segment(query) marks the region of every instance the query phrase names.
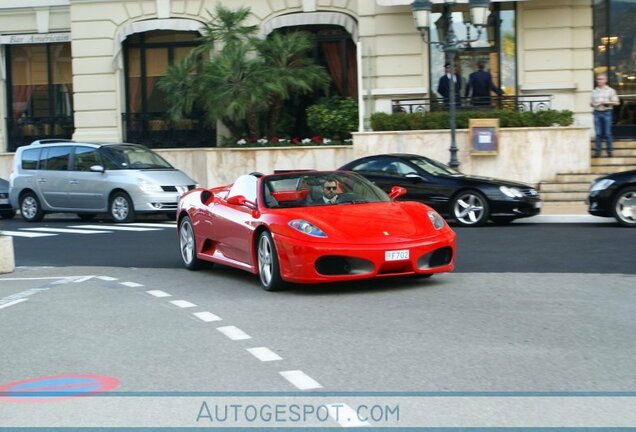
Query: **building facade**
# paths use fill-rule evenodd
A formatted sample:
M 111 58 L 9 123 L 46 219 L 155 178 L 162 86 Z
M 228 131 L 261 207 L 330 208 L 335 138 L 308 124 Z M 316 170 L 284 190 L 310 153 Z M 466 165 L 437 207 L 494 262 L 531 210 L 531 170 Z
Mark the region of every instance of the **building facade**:
M 203 23 L 209 20 L 217 0 L 6 0 L 0 3 L 0 114 L 4 120 L 0 128 L 0 151 L 11 151 L 35 138 L 54 137 L 96 141 L 143 141 L 147 134 L 168 137 L 175 128 L 166 122 L 167 106 L 157 83 L 168 66 L 186 55 L 195 44 Z M 633 7 L 630 0 L 530 0 L 491 2 L 489 24 L 479 39 L 458 55 L 455 64 L 463 82 L 479 60 L 484 60 L 496 83 L 508 96 L 519 96 L 529 100 L 546 101 L 552 108 L 574 110 L 578 125 L 592 126 L 589 104 L 594 72 L 610 72 L 610 85 L 615 86 L 625 101 L 617 113 L 626 134 L 636 122 L 632 97 L 635 92 L 636 25 L 628 20 Z M 335 92 L 358 99 L 361 110 L 360 128 L 364 130 L 371 112 L 395 110 L 394 106 L 436 97 L 437 82 L 443 71 L 444 55 L 423 41 L 413 22 L 409 0 L 223 0 L 227 8 L 251 7 L 251 22 L 259 27 L 262 38 L 276 31 L 299 29 L 312 31 L 316 41 L 316 58 L 327 68 L 333 79 Z M 179 138 L 201 146 L 214 145 L 215 130 L 195 116 L 180 124 Z M 453 15 L 456 31 L 461 35 L 471 30 L 462 24 L 467 4 L 459 2 Z M 433 22 L 439 18 L 442 5 L 434 4 Z M 434 40 L 437 34 L 434 27 L 429 36 Z

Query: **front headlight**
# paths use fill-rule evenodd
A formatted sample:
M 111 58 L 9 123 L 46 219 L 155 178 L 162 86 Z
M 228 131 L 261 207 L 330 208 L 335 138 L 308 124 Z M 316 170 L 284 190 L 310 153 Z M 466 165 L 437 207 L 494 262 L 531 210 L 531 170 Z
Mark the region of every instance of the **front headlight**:
M 327 235 L 319 228 L 305 220 L 300 219 L 296 219 L 289 222 L 289 226 L 295 229 L 300 232 L 314 237 L 327 238 Z
M 611 179 L 599 179 L 601 180 L 596 180 L 591 186 L 590 190 L 591 192 L 596 191 L 598 191 L 606 189 L 614 183 L 615 181 Z
M 428 210 L 428 216 L 433 226 L 436 230 L 439 230 L 444 227 L 445 223 L 444 219 L 436 212 L 432 210 Z
M 156 193 L 163 192 L 163 190 L 160 185 L 155 184 L 144 180 L 141 180 L 139 184 L 140 189 L 144 192 L 149 193 Z
M 499 189 L 502 193 L 511 198 L 521 198 L 525 195 L 518 189 L 513 187 L 501 186 L 500 185 Z

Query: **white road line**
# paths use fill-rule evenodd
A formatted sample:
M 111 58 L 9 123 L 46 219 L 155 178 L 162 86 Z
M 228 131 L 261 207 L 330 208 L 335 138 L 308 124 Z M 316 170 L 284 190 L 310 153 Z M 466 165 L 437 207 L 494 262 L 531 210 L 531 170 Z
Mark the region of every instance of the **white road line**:
M 223 319 L 218 316 L 210 312 L 205 311 L 207 312 L 201 312 L 193 313 L 194 316 L 205 322 L 211 322 L 220 321 Z
M 45 233 L 26 232 L 24 231 L 0 231 L 0 235 L 3 235 L 15 237 L 21 237 L 34 238 L 39 237 L 54 236 L 59 234 Z
M 146 227 L 157 228 L 165 229 L 174 228 L 173 226 L 166 223 L 124 223 L 126 224 L 121 224 L 121 226 L 142 227 Z
M 279 372 L 283 377 L 296 387 L 301 390 L 305 390 L 321 388 L 323 386 L 300 370 L 292 370 L 290 371 L 283 371 Z
M 138 283 L 132 282 L 122 282 L 119 284 L 129 287 L 141 287 L 145 285 L 143 285 Z
M 74 283 L 79 283 L 87 281 L 94 277 L 95 276 L 84 276 L 84 277 L 77 279 L 73 280 Z
M 22 228 L 22 230 L 29 231 L 60 233 L 86 234 L 112 233 L 112 231 L 103 231 L 84 229 L 57 228 L 41 227 L 35 228 Z
M 113 277 L 107 276 L 97 276 L 98 279 L 105 281 L 114 281 L 119 279 Z
M 262 362 L 277 361 L 283 359 L 280 356 L 266 347 L 257 347 L 253 348 L 248 348 L 247 351 Z
M 369 422 L 359 420 L 357 412 L 352 408 L 346 404 L 342 403 L 335 404 L 327 404 L 328 409 L 330 417 L 336 421 L 343 427 L 355 427 L 370 426 Z
M 159 290 L 150 290 L 145 292 L 157 298 L 171 297 L 171 294 L 169 294 L 163 291 Z
M 64 278 L 66 279 L 62 279 L 52 282 L 51 281 L 51 285 L 57 285 L 66 284 L 71 282 L 74 281 L 74 278 Z
M 28 298 L 23 298 L 11 302 L 0 305 L 0 309 L 6 308 L 23 302 L 28 300 Z
M 240 329 L 234 326 L 227 326 L 223 327 L 219 327 L 216 329 L 232 340 L 240 340 L 251 339 L 251 337 Z
M 155 231 L 162 230 L 159 228 L 149 228 L 137 227 L 114 225 L 102 226 L 104 225 L 80 225 L 76 226 L 72 226 L 69 228 L 99 229 L 105 229 L 117 231 Z
M 196 307 L 196 305 L 190 302 L 183 300 L 177 300 L 169 302 L 176 306 L 182 308 L 187 308 Z

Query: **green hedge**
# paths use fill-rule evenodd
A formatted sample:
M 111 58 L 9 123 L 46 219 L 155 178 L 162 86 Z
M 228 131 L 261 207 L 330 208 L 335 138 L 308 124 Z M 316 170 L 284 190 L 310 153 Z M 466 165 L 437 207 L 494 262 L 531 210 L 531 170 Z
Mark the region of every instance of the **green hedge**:
M 521 112 L 500 110 L 478 111 L 457 111 L 456 124 L 458 129 L 468 128 L 469 118 L 499 118 L 501 127 L 535 127 L 568 126 L 573 123 L 573 113 L 568 110 L 548 110 L 532 112 Z M 415 130 L 450 129 L 449 112 L 408 113 L 397 113 L 393 114 L 375 113 L 371 116 L 371 127 L 375 131 Z

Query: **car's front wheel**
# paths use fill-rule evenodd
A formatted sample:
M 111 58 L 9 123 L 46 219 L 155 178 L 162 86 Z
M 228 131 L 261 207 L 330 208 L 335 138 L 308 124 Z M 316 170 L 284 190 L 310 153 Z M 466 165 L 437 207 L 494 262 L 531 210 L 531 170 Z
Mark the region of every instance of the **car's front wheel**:
M 196 241 L 193 226 L 191 220 L 187 215 L 179 222 L 179 244 L 181 257 L 185 267 L 191 270 L 196 270 L 202 267 L 203 262 L 196 257 Z
M 266 231 L 263 231 L 258 238 L 257 249 L 257 257 L 259 277 L 262 287 L 267 291 L 276 291 L 284 288 L 284 282 L 281 277 L 280 274 L 279 260 L 273 239 L 270 233 Z
M 620 224 L 630 227 L 636 227 L 636 186 L 632 186 L 621 190 L 619 192 L 614 200 L 613 211 L 614 216 Z
M 44 216 L 44 213 L 41 207 L 39 200 L 36 195 L 32 192 L 26 192 L 20 199 L 20 209 L 22 217 L 25 221 L 30 222 L 38 222 L 42 220 Z
M 465 191 L 458 194 L 453 200 L 451 206 L 453 216 L 457 223 L 463 226 L 481 226 L 485 224 L 489 217 L 489 206 L 485 197 L 480 193 L 476 191 Z
M 113 220 L 117 223 L 132 222 L 135 217 L 133 204 L 131 199 L 127 193 L 123 192 L 116 192 L 111 198 L 109 208 L 109 212 Z

